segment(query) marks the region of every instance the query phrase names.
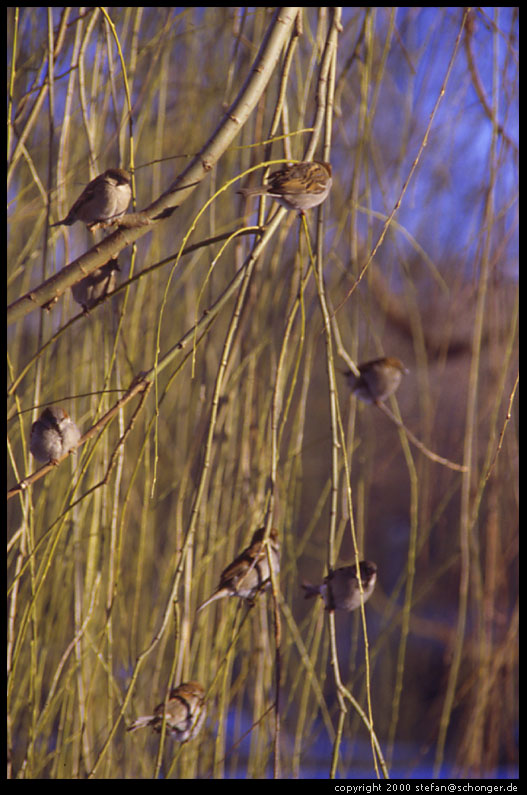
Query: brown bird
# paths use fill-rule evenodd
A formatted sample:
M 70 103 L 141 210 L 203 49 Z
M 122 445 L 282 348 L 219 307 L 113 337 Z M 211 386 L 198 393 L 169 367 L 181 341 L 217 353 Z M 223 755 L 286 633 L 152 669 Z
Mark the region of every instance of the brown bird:
M 130 202 L 132 194 L 131 187 L 131 175 L 123 169 L 113 167 L 97 177 L 89 183 L 74 204 L 65 219 L 51 225 L 51 227 L 66 225 L 70 226 L 77 221 L 83 221 L 93 232 L 97 226 L 108 226 L 124 214 Z
M 176 740 L 183 743 L 194 738 L 200 732 L 206 717 L 206 711 L 204 695 L 204 688 L 198 682 L 193 681 L 181 684 L 176 688 L 171 690 L 167 704 L 161 703 L 155 709 L 153 715 L 139 717 L 128 727 L 127 732 L 150 726 L 160 734 L 164 715 L 167 733 Z
M 322 203 L 328 196 L 332 183 L 332 172 L 330 163 L 317 161 L 306 161 L 286 166 L 270 174 L 267 178 L 268 185 L 251 188 L 243 188 L 237 191 L 245 197 L 266 194 L 288 209 L 303 212 Z
M 352 391 L 358 398 L 367 403 L 375 403 L 383 401 L 396 391 L 401 381 L 403 375 L 409 372 L 398 358 L 384 357 L 369 361 L 359 365 L 360 376 L 358 378 L 353 372 L 346 373 L 351 386 Z
M 47 407 L 32 425 L 30 436 L 30 451 L 37 460 L 42 461 L 56 463 L 61 457 L 75 448 L 81 436 L 80 430 L 62 407 Z
M 313 585 L 309 583 L 302 583 L 306 599 L 320 595 L 324 600 L 327 611 L 341 610 L 349 612 L 359 607 L 361 602 L 361 595 L 356 570 L 356 564 L 330 571 L 321 585 Z M 363 592 L 363 602 L 367 601 L 373 592 L 377 577 L 377 565 L 370 561 L 361 561 L 359 565 Z
M 269 565 L 266 549 L 262 541 L 265 534 L 265 528 L 261 528 L 254 533 L 250 544 L 230 565 L 225 568 L 220 577 L 220 582 L 218 587 L 211 597 L 201 604 L 196 612 L 198 612 L 214 601 L 229 596 L 237 596 L 248 600 L 252 602 L 259 591 L 263 591 L 269 588 L 271 584 Z M 277 529 L 272 528 L 269 535 L 271 553 L 275 571 L 279 573 L 279 545 Z
M 109 262 L 92 272 L 87 276 L 72 286 L 72 295 L 75 301 L 87 312 L 96 305 L 99 300 L 108 293 L 114 291 L 119 270 L 117 259 L 111 259 Z

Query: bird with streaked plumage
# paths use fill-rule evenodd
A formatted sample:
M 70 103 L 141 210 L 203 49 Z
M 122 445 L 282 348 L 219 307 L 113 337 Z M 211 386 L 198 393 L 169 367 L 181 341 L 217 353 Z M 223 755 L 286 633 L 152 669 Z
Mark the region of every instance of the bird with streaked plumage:
M 197 613 L 214 601 L 225 597 L 236 596 L 245 599 L 252 603 L 258 592 L 267 590 L 271 584 L 269 563 L 264 542 L 265 528 L 261 528 L 254 533 L 248 547 L 223 570 L 218 587 L 212 595 L 198 607 Z M 272 557 L 274 570 L 279 574 L 280 554 L 277 529 L 271 528 L 269 535 L 270 552 Z
M 330 163 L 319 161 L 305 161 L 288 165 L 271 173 L 267 178 L 267 185 L 250 188 L 240 188 L 237 192 L 247 198 L 253 195 L 266 195 L 274 199 L 289 210 L 295 210 L 301 213 L 322 203 L 328 196 L 332 183 L 332 172 Z
M 203 725 L 206 717 L 205 691 L 202 685 L 194 680 L 183 684 L 171 690 L 166 705 L 163 701 L 154 710 L 153 714 L 137 717 L 127 729 L 130 733 L 149 726 L 157 733 L 161 732 L 164 715 L 167 733 L 174 739 L 182 743 L 186 742 L 196 737 Z

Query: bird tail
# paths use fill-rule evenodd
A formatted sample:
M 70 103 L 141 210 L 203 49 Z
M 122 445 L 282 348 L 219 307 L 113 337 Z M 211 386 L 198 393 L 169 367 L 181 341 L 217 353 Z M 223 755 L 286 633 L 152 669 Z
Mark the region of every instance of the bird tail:
M 222 588 L 214 593 L 205 601 L 197 608 L 196 614 L 200 612 L 204 608 L 213 602 L 224 597 L 228 595 L 228 592 Z
M 134 731 L 138 729 L 143 728 L 147 726 L 151 723 L 155 716 L 150 715 L 148 716 L 143 716 L 136 719 L 127 729 L 127 731 Z
M 304 598 L 307 599 L 315 597 L 320 594 L 319 586 L 306 582 L 302 582 L 302 588 L 307 592 L 304 594 Z
M 267 192 L 265 187 L 258 186 L 260 187 L 244 188 L 237 189 L 237 193 L 241 195 L 245 198 L 255 195 L 261 195 Z

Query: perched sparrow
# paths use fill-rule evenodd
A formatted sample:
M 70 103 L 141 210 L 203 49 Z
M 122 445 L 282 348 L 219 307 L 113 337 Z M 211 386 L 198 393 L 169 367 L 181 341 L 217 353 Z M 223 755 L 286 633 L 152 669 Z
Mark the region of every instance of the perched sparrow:
M 351 383 L 352 391 L 363 401 L 371 404 L 384 400 L 396 391 L 402 379 L 402 375 L 409 372 L 398 358 L 387 357 L 374 360 L 359 365 L 360 377 L 355 376 L 352 372 L 346 374 Z
M 267 553 L 262 542 L 265 532 L 265 527 L 254 532 L 250 545 L 221 573 L 219 586 L 210 598 L 201 604 L 197 611 L 198 612 L 213 601 L 229 596 L 237 596 L 252 601 L 258 592 L 268 589 L 271 583 Z M 272 528 L 269 537 L 275 571 L 279 572 L 279 546 L 277 530 Z
M 325 578 L 322 585 L 313 585 L 303 582 L 302 587 L 306 590 L 305 598 L 310 598 L 320 594 L 324 600 L 327 611 L 341 610 L 349 612 L 359 607 L 361 599 L 355 564 L 331 571 Z M 373 592 L 377 576 L 377 565 L 370 561 L 361 561 L 359 565 L 363 591 L 363 602 L 367 601 Z
M 51 225 L 52 227 L 60 225 L 71 225 L 77 221 L 82 221 L 93 231 L 97 225 L 109 225 L 125 213 L 131 199 L 131 175 L 123 169 L 109 169 L 89 183 L 74 204 L 65 219 Z
M 119 270 L 117 259 L 111 259 L 108 263 L 92 272 L 86 277 L 72 286 L 72 294 L 75 301 L 82 306 L 85 312 L 88 312 L 97 302 L 101 298 L 108 293 L 114 290 L 117 278 L 116 274 Z
M 264 194 L 273 198 L 288 209 L 303 212 L 322 203 L 328 196 L 332 183 L 332 173 L 330 164 L 325 162 L 314 161 L 310 162 L 302 162 L 286 166 L 272 173 L 267 177 L 268 185 L 251 188 L 241 189 L 237 192 L 245 197 Z
M 166 712 L 164 703 L 159 704 L 155 709 L 153 715 L 139 717 L 128 727 L 127 731 L 133 731 L 150 725 L 156 732 L 160 733 L 164 714 L 166 718 L 166 730 L 168 734 L 178 741 L 183 743 L 195 737 L 202 728 L 206 715 L 206 708 L 204 704 L 204 689 L 198 682 L 193 681 L 181 684 L 176 688 L 171 690 L 166 706 Z
M 76 447 L 81 435 L 80 431 L 64 409 L 60 407 L 52 407 L 45 409 L 37 421 L 32 424 L 30 439 L 30 451 L 37 460 L 56 462 L 64 455 Z

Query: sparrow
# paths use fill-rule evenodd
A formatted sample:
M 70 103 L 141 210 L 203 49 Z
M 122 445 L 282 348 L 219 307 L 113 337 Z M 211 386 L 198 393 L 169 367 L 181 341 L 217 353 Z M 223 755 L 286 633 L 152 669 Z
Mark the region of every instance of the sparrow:
M 302 214 L 306 210 L 321 204 L 328 196 L 332 183 L 332 172 L 330 163 L 315 161 L 309 162 L 305 161 L 291 165 L 287 165 L 267 176 L 268 185 L 241 189 L 237 192 L 245 197 L 264 194 L 273 198 L 288 209 L 298 211 Z
M 351 372 L 346 374 L 351 384 L 352 392 L 356 394 L 358 398 L 367 403 L 376 403 L 384 400 L 396 391 L 401 381 L 403 375 L 409 372 L 398 358 L 384 357 L 364 363 L 359 365 L 360 377 Z
M 167 703 L 161 703 L 153 710 L 155 714 L 139 717 L 128 727 L 126 731 L 133 731 L 150 725 L 156 732 L 160 733 L 164 714 L 167 733 L 176 740 L 183 743 L 194 738 L 200 731 L 206 718 L 205 695 L 204 687 L 197 682 L 192 681 L 180 684 L 177 688 L 171 689 Z
M 131 175 L 125 170 L 112 168 L 97 177 L 89 183 L 73 205 L 68 214 L 63 220 L 51 225 L 51 227 L 62 225 L 71 225 L 77 221 L 83 221 L 92 232 L 99 225 L 104 226 L 109 225 L 124 214 L 130 202 L 132 194 L 131 187 Z
M 253 534 L 250 545 L 221 573 L 219 586 L 211 597 L 199 606 L 197 612 L 214 601 L 229 596 L 237 596 L 248 600 L 252 603 L 257 593 L 268 589 L 271 584 L 269 566 L 266 549 L 262 542 L 265 534 L 265 528 L 261 528 Z M 279 572 L 279 545 L 277 529 L 272 528 L 269 535 L 270 545 L 275 571 Z
M 319 595 L 324 599 L 327 611 L 341 610 L 350 612 L 360 606 L 361 598 L 358 580 L 356 574 L 356 565 L 350 565 L 333 570 L 324 578 L 324 582 L 320 585 L 313 585 L 306 582 L 301 585 L 306 592 L 304 597 L 308 599 Z M 359 565 L 363 592 L 363 602 L 367 601 L 373 592 L 377 577 L 377 565 L 370 561 L 361 561 Z
M 104 296 L 115 289 L 117 278 L 116 274 L 119 270 L 117 259 L 113 258 L 108 263 L 92 272 L 87 276 L 72 286 L 72 295 L 75 301 L 82 306 L 86 314 Z
M 42 461 L 56 463 L 61 457 L 75 448 L 81 436 L 80 430 L 62 407 L 48 407 L 43 411 L 38 420 L 33 423 L 30 436 L 30 451 L 37 460 Z

